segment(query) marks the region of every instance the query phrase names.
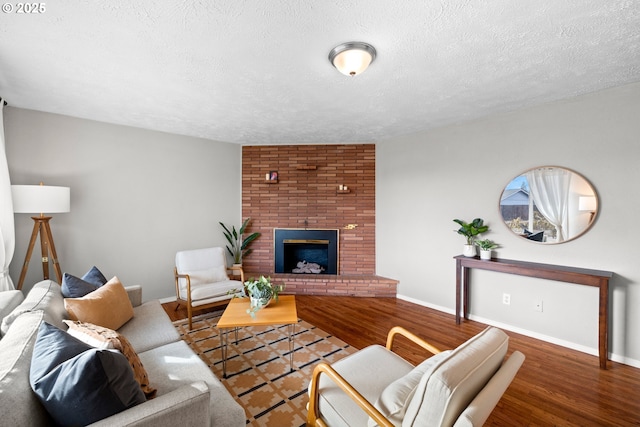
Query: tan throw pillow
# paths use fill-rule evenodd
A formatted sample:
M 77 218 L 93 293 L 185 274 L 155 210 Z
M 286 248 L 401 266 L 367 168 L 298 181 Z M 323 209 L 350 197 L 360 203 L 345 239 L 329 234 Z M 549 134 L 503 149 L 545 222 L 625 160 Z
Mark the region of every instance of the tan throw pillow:
M 156 396 L 156 389 L 150 386 L 148 375 L 140 359 L 126 337 L 111 329 L 89 323 L 77 321 L 64 320 L 64 322 L 69 328 L 67 332 L 71 335 L 91 346 L 103 349 L 112 349 L 120 351 L 127 359 L 133 370 L 135 379 L 139 383 L 141 388 L 148 400 Z
M 64 298 L 64 306 L 68 313 L 70 319 L 94 324 L 116 330 L 132 318 L 134 314 L 132 306 L 127 293 L 122 284 L 117 277 L 114 277 L 103 286 L 81 298 Z

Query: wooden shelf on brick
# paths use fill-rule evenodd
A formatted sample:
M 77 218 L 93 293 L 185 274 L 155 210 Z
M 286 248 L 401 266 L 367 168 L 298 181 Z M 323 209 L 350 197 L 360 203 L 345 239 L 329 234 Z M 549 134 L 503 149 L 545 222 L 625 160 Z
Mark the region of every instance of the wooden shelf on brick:
M 342 190 L 338 189 L 337 191 L 336 189 L 337 194 L 346 194 L 351 192 L 351 190 L 350 189 Z
M 265 183 L 270 184 L 276 184 L 278 183 L 278 179 L 268 179 L 270 180 L 265 180 Z
M 296 165 L 296 169 L 299 170 L 315 170 L 317 169 L 317 165 Z

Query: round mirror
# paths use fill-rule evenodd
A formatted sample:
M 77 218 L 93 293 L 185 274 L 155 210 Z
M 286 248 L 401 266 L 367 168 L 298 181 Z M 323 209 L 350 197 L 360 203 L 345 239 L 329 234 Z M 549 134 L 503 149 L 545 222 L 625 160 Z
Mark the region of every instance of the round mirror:
M 595 191 L 589 182 L 579 174 L 564 167 L 546 166 L 528 170 L 511 180 L 502 192 L 499 208 L 505 224 L 514 233 L 524 239 L 538 243 L 549 244 L 563 243 L 576 238 L 587 231 L 592 224 L 597 214 L 599 202 Z

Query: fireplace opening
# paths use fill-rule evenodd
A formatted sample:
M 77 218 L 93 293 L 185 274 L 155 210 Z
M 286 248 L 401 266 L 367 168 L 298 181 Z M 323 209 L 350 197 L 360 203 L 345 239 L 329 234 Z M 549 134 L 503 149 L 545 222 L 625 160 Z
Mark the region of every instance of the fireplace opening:
M 338 274 L 338 230 L 308 230 L 286 229 L 274 229 L 275 273 L 316 274 Z

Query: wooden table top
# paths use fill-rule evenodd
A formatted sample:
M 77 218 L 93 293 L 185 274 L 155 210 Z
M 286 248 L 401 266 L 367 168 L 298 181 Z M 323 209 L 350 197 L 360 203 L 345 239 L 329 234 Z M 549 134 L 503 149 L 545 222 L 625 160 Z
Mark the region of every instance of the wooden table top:
M 273 301 L 267 306 L 257 311 L 254 318 L 247 311 L 250 307 L 250 298 L 232 298 L 217 324 L 217 328 L 230 328 L 259 325 L 281 325 L 294 324 L 298 322 L 297 312 L 294 295 L 280 295 L 277 302 Z

